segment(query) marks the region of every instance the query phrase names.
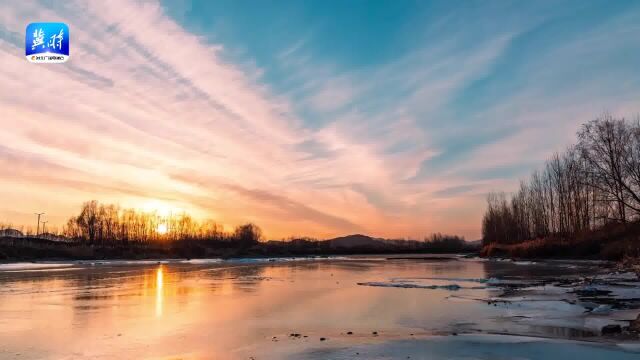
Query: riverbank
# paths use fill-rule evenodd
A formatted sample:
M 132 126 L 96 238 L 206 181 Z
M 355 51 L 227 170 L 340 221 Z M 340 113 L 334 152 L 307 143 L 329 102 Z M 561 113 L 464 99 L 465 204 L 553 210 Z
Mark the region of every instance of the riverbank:
M 487 257 L 502 257 L 527 259 L 542 258 L 557 258 L 592 259 L 619 261 L 626 259 L 640 259 L 640 222 L 621 224 L 611 224 L 595 230 L 584 232 L 571 237 L 553 236 L 508 244 L 496 242 L 486 244 L 482 247 L 481 255 Z

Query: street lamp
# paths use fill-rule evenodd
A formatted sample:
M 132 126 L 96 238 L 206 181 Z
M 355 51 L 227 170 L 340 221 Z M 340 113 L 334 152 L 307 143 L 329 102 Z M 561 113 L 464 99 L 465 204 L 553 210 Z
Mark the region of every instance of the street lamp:
M 41 215 L 42 215 L 46 214 L 44 212 L 42 213 L 35 213 L 33 214 L 37 215 L 37 225 L 36 236 L 40 235 L 39 234 L 39 227 Z

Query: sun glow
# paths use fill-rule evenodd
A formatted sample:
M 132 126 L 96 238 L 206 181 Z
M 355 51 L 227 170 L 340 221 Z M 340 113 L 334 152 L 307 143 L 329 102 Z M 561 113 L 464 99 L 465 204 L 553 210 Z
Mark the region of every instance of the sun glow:
M 141 208 L 145 212 L 150 213 L 154 213 L 162 217 L 168 217 L 173 214 L 181 212 L 181 210 L 177 208 L 173 207 L 168 203 L 156 200 L 152 200 L 144 203 Z
M 163 235 L 167 233 L 168 232 L 168 228 L 166 223 L 159 223 L 156 230 L 158 234 Z

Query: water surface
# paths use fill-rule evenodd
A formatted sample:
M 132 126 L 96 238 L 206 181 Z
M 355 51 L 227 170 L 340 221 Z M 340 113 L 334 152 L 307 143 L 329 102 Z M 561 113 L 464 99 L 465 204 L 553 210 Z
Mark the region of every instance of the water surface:
M 585 343 L 521 342 L 524 353 L 505 354 L 504 346 L 487 346 L 486 338 L 479 342 L 478 333 L 510 334 L 580 340 L 589 340 L 599 323 L 577 312 L 568 327 L 553 322 L 555 314 L 547 308 L 511 309 L 481 301 L 496 294 L 488 279 L 541 279 L 561 276 L 583 276 L 593 272 L 593 266 L 576 264 L 547 265 L 458 259 L 449 261 L 422 259 L 390 260 L 383 256 L 289 261 L 203 261 L 158 263 L 110 262 L 0 267 L 0 359 L 196 359 L 365 358 L 392 358 L 404 351 L 415 359 L 466 358 L 475 344 L 485 344 L 478 348 L 477 359 L 520 358 L 535 349 L 543 356 L 548 351 L 584 349 Z M 597 349 L 615 354 L 621 359 L 639 355 L 616 348 L 597 345 Z M 569 306 L 562 314 L 575 310 Z M 585 353 L 600 354 L 591 350 Z

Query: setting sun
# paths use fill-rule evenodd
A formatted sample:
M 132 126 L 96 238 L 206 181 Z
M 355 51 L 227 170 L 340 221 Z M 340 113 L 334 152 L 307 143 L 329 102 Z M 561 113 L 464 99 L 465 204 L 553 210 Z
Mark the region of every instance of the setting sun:
M 162 224 L 158 224 L 157 229 L 156 228 L 157 233 L 161 234 L 162 235 L 166 234 L 168 230 L 167 225 L 166 223 L 160 223 Z

